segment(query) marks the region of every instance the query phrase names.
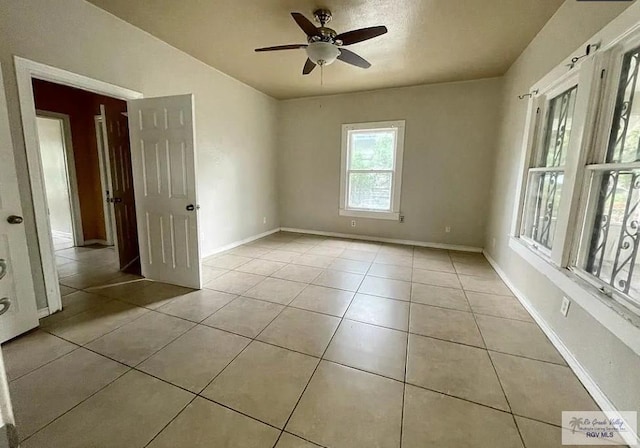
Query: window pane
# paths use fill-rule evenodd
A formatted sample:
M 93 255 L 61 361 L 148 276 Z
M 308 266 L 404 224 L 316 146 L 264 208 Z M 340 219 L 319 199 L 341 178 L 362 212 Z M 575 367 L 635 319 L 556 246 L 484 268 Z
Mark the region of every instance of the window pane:
M 640 299 L 640 272 L 637 268 L 638 234 L 640 222 L 640 170 L 621 170 L 607 172 L 598 174 L 594 180 L 600 184 L 600 189 L 586 268 L 588 272 L 620 291 L 636 299 Z
M 392 173 L 355 173 L 353 172 L 349 174 L 349 191 L 348 200 L 349 198 L 348 208 L 352 208 L 376 210 L 391 210 Z
M 625 55 L 618 90 L 617 100 L 614 113 L 614 119 L 608 149 L 607 162 L 621 163 L 640 161 L 640 105 L 634 98 L 640 88 L 637 84 L 640 47 Z
M 350 170 L 392 170 L 394 166 L 395 134 L 397 133 L 393 130 L 382 130 L 378 131 L 354 131 L 350 132 Z
M 545 167 L 555 167 L 564 166 L 571 133 L 572 121 L 577 91 L 577 85 L 552 99 L 549 103 L 549 112 L 546 125 L 545 135 L 543 141 L 543 145 L 538 163 L 538 166 Z
M 545 247 L 551 249 L 554 236 L 562 186 L 564 173 L 560 172 L 532 172 L 530 176 L 525 207 L 523 234 Z

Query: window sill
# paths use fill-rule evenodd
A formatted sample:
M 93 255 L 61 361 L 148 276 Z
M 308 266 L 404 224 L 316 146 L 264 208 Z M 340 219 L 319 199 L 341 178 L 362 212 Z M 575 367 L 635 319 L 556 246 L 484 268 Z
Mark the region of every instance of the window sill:
M 355 217 L 373 219 L 390 220 L 399 221 L 400 213 L 398 212 L 383 212 L 377 211 L 361 210 L 339 209 L 339 215 L 342 216 Z
M 568 269 L 555 266 L 548 260 L 539 255 L 518 238 L 511 237 L 509 243 L 510 248 L 523 258 L 538 271 L 547 277 L 552 283 L 563 291 L 570 299 L 574 301 L 623 342 L 637 354 L 640 355 L 640 317 L 635 314 L 611 298 L 603 294 L 596 288 Z

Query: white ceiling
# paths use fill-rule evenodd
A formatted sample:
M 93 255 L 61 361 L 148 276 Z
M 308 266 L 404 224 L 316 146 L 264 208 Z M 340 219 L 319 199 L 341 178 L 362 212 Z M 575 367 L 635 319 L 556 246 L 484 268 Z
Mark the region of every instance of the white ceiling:
M 327 0 L 323 3 L 306 0 L 89 0 L 89 1 L 231 76 L 279 99 L 490 77 L 502 75 L 563 2 L 563 0 Z M 320 69 L 305 77 L 300 73 L 307 56 L 303 50 L 257 53 L 252 50 L 258 47 L 294 43 L 306 43 L 306 37 L 290 16 L 290 12 L 299 11 L 312 20 L 312 12 L 320 6 L 331 9 L 334 19 L 328 26 L 339 32 L 375 25 L 386 25 L 389 31 L 386 35 L 348 47 L 372 63 L 372 68 L 365 70 L 338 62 L 324 68 L 324 82 L 321 86 Z

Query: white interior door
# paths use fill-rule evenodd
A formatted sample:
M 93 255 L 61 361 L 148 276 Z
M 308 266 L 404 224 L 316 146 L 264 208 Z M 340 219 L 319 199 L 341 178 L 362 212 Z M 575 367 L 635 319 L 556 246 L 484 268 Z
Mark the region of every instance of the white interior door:
M 17 178 L 9 126 L 4 87 L 0 70 L 0 343 L 5 341 L 38 326 L 38 322 L 35 295 L 29 260 L 25 230 L 22 221 L 22 212 L 18 189 Z
M 18 435 L 15 426 L 15 421 L 12 409 L 7 378 L 1 351 L 0 349 L 0 448 L 19 448 Z
M 196 194 L 195 135 L 193 113 L 193 95 L 187 95 L 141 99 L 128 101 L 128 114 L 139 239 L 142 275 L 150 279 L 200 289 L 200 267 L 197 199 Z

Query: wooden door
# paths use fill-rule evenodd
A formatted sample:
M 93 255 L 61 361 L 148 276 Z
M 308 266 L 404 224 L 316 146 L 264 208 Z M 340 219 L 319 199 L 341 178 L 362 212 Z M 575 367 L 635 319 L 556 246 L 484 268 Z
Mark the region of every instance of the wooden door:
M 108 149 L 112 191 L 109 192 L 109 197 L 112 204 L 116 228 L 118 256 L 121 270 L 129 273 L 140 274 L 140 260 L 136 213 L 136 208 L 131 159 L 131 153 L 127 118 L 125 109 L 112 104 L 101 105 L 101 113 L 103 117 L 103 134 L 106 140 L 105 145 Z

